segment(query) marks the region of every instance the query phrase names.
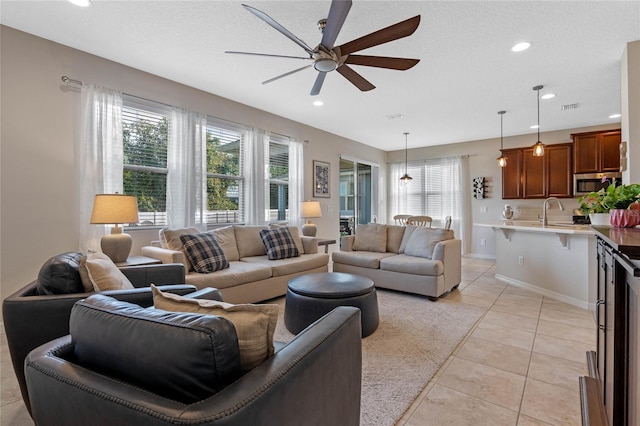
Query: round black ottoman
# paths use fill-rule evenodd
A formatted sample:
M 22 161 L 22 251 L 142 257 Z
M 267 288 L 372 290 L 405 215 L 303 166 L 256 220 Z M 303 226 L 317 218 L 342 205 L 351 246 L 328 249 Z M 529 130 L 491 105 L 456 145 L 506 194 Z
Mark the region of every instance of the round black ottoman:
M 292 334 L 297 334 L 314 322 L 338 306 L 352 306 L 361 309 L 362 338 L 370 335 L 378 328 L 379 320 L 377 297 L 373 281 L 367 278 L 353 274 L 337 273 L 316 273 L 304 275 L 291 279 L 288 284 L 285 309 L 285 326 Z

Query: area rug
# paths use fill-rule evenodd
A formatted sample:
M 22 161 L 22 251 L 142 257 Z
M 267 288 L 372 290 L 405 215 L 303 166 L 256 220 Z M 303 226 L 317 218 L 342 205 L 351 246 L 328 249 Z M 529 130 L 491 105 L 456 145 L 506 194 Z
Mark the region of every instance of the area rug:
M 373 334 L 362 340 L 363 348 L 363 364 L 361 426 L 390 426 L 400 419 L 409 406 L 413 403 L 430 380 L 485 311 L 483 308 L 450 301 L 445 296 L 436 302 L 432 302 L 423 297 L 379 289 L 377 292 L 380 316 L 380 323 L 378 328 Z M 276 340 L 287 342 L 294 337 L 284 326 L 284 312 L 285 298 L 280 298 L 269 303 L 277 303 L 281 305 L 278 322 L 274 336 Z

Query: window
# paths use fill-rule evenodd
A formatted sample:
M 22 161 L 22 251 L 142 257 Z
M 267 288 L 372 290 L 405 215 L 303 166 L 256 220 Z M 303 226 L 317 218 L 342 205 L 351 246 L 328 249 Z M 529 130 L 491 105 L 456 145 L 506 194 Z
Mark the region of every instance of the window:
M 122 113 L 123 127 L 123 174 L 124 194 L 137 196 L 140 226 L 151 225 L 163 226 L 167 224 L 166 211 L 167 153 L 168 129 L 168 109 L 161 106 L 131 98 L 125 97 Z
M 244 182 L 242 175 L 242 163 L 246 128 L 212 118 L 207 119 L 207 146 L 206 150 L 207 162 L 207 223 L 212 224 L 244 222 L 243 206 Z
M 269 160 L 269 205 L 267 221 L 268 222 L 289 220 L 289 204 L 289 143 L 287 138 L 277 135 L 270 135 L 268 156 Z

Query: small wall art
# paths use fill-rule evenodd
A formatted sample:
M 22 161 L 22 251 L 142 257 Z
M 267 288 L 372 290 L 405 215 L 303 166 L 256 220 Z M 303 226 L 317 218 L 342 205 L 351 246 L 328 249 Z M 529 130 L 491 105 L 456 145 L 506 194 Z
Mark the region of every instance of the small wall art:
M 485 197 L 485 177 L 474 177 L 473 180 L 473 188 L 474 198 L 479 199 L 484 199 Z
M 313 197 L 319 197 L 330 198 L 330 163 L 313 160 L 313 174 L 314 178 Z

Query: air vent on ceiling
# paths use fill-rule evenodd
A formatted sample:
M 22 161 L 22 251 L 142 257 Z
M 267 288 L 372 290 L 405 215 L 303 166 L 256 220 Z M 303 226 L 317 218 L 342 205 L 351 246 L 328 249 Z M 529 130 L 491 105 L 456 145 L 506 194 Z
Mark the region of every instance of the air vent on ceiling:
M 564 111 L 576 109 L 578 108 L 578 104 L 576 103 L 572 103 L 574 104 L 566 104 L 561 106 L 561 111 Z

